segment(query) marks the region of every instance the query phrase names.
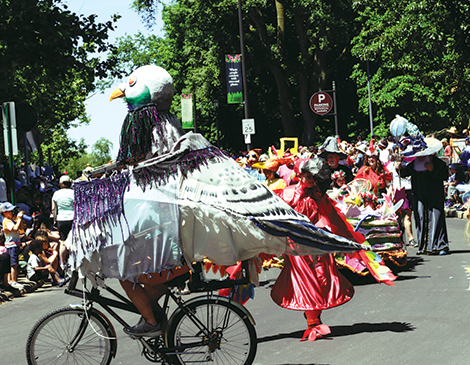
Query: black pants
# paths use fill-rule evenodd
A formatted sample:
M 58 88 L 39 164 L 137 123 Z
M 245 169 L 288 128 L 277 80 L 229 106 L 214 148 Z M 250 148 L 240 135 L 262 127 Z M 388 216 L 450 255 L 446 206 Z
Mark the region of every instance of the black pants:
M 37 271 L 28 279 L 31 281 L 33 281 L 38 282 L 38 281 L 47 279 L 49 275 L 49 272 L 47 271 Z
M 444 199 L 440 199 L 436 197 L 426 197 L 415 200 L 413 206 L 415 214 L 415 222 L 419 247 L 419 251 L 436 252 L 444 250 L 448 250 L 449 246 L 445 219 L 444 206 Z
M 3 281 L 4 277 L 4 275 L 10 273 L 11 269 L 10 260 L 10 256 L 7 252 L 5 253 L 0 255 L 0 281 Z

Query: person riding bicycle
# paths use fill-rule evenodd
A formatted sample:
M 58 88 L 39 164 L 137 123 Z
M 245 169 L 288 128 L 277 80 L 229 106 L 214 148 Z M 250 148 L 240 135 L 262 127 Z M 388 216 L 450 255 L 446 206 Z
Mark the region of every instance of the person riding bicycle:
M 288 237 L 302 245 L 301 252 L 321 254 L 330 250 L 349 251 L 357 250 L 361 246 L 324 231 L 319 231 L 308 219 L 291 208 L 260 182 L 245 172 L 223 151 L 213 146 L 201 135 L 194 133 L 184 134 L 178 120 L 169 110 L 174 91 L 173 83 L 169 73 L 157 66 L 143 66 L 134 71 L 125 83 L 112 93 L 111 99 L 125 96 L 130 110 L 122 126 L 117 164 L 132 165 L 123 171 L 105 178 L 74 185 L 75 202 L 70 261 L 72 268 L 79 268 L 89 272 L 99 272 L 106 277 L 119 279 L 126 293 L 142 316 L 137 324 L 124 329 L 126 333 L 135 336 L 159 336 L 164 326 L 164 319 L 157 301 L 166 291 L 166 282 L 187 272 L 189 268 L 181 264 L 182 257 L 191 263 L 206 258 L 219 265 L 227 266 L 255 257 L 260 253 L 275 254 L 285 253 Z

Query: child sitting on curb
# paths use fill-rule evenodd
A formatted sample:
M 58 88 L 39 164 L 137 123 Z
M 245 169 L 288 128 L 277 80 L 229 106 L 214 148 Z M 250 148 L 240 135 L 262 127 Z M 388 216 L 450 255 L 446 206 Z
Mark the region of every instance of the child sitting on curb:
M 46 264 L 41 257 L 43 254 L 43 248 L 44 240 L 34 239 L 30 244 L 30 250 L 31 254 L 28 261 L 27 271 L 27 275 L 29 280 L 37 282 L 41 280 L 46 280 L 50 274 L 53 280 L 53 284 L 57 284 L 57 285 L 61 286 L 66 282 L 57 274 L 56 270 L 51 263 Z

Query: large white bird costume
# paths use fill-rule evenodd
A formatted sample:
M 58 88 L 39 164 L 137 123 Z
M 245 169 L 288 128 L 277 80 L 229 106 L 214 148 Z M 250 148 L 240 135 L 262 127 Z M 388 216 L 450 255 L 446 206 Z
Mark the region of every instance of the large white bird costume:
M 316 228 L 306 217 L 296 212 L 265 186 L 252 177 L 222 151 L 212 145 L 199 134 L 191 133 L 184 134 L 176 117 L 168 111 L 174 94 L 172 77 L 159 66 L 138 67 L 110 98 L 125 97 L 129 107 L 129 112 L 122 127 L 118 161 L 143 161 L 109 177 L 75 185 L 75 215 L 71 261 L 73 266 L 102 272 L 106 277 L 134 280 L 142 273 L 157 272 L 181 265 L 182 256 L 189 263 L 207 258 L 219 265 L 232 265 L 238 261 L 256 257 L 259 253 L 304 255 L 309 254 L 319 255 L 330 252 L 358 250 L 364 247 L 351 241 Z

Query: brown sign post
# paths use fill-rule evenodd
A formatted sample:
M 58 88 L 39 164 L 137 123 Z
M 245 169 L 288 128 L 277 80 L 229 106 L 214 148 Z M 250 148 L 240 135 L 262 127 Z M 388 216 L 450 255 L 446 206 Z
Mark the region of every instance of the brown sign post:
M 333 106 L 333 101 L 331 97 L 328 93 L 321 91 L 318 92 L 312 95 L 309 102 L 311 110 L 315 113 L 319 115 L 323 115 L 328 114 L 331 110 Z
M 328 115 L 332 115 L 335 117 L 335 133 L 337 137 L 339 137 L 338 124 L 337 118 L 336 97 L 336 90 L 335 83 L 333 80 L 332 85 L 332 90 L 319 91 L 312 95 L 309 102 L 310 107 L 313 112 L 318 115 L 324 116 Z M 330 94 L 326 91 L 329 91 L 333 93 L 333 100 Z M 334 106 L 334 113 L 330 114 L 329 113 Z

